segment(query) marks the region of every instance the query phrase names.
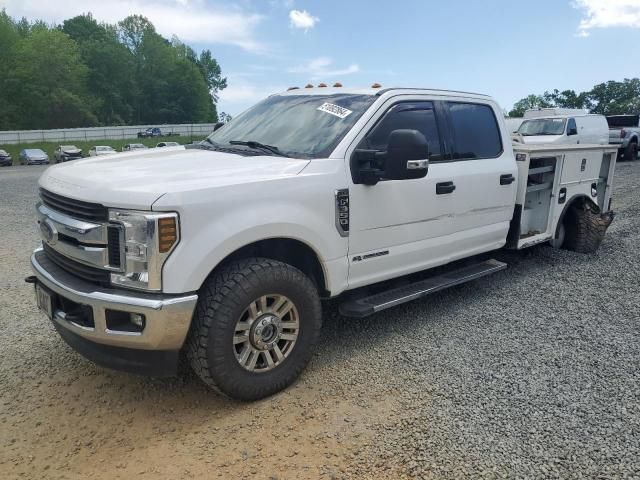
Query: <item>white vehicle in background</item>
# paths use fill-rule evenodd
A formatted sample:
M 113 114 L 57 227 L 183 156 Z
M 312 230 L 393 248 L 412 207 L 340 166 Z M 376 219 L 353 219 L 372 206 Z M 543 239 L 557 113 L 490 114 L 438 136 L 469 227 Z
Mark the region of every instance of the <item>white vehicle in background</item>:
M 617 115 L 607 116 L 607 120 L 609 127 L 609 143 L 618 146 L 620 154 L 627 160 L 637 160 L 640 142 L 640 115 L 634 115 Z
M 92 157 L 107 155 L 113 154 L 118 152 L 112 147 L 110 146 L 93 146 L 89 151 L 89 156 Z
M 156 148 L 171 147 L 176 147 L 181 146 L 178 142 L 174 142 L 170 141 L 168 142 L 159 142 L 156 146 Z
M 607 145 L 609 141 L 609 129 L 605 115 L 589 114 L 579 109 L 579 113 L 548 116 L 541 116 L 537 114 L 541 111 L 526 112 L 524 120 L 516 132 L 522 143 L 529 144 L 580 144 Z
M 343 316 L 363 317 L 505 269 L 507 265 L 486 255 L 500 248 L 522 249 L 545 242 L 579 252 L 596 252 L 612 219 L 611 198 L 617 147 L 605 145 L 513 145 L 498 103 L 486 95 L 450 91 L 403 88 L 380 89 L 378 84 L 366 89 L 322 88 L 296 89 L 269 97 L 212 133 L 203 142 L 180 149 L 159 149 L 113 157 L 109 162 L 87 159 L 48 168 L 39 181 L 40 200 L 36 208 L 42 245 L 31 258 L 37 303 L 69 345 L 100 365 L 157 376 L 175 375 L 180 357 L 185 354 L 195 372 L 212 389 L 238 399 L 255 400 L 284 389 L 298 377 L 313 354 L 322 323 L 321 299 L 337 298 Z
M 133 151 L 138 150 L 144 150 L 148 148 L 148 147 L 143 144 L 139 143 L 133 143 L 131 144 L 127 144 L 122 147 L 122 151 L 125 152 Z

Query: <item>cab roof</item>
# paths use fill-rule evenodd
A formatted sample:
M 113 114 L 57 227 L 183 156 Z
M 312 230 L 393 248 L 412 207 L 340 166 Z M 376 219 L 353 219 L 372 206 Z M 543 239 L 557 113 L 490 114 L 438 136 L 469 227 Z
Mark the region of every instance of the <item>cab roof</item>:
M 388 93 L 399 94 L 422 94 L 438 96 L 447 96 L 476 97 L 486 99 L 491 97 L 487 95 L 476 93 L 460 91 L 439 89 L 415 88 L 408 87 L 372 88 L 363 88 L 329 87 L 316 87 L 310 88 L 304 87 L 300 87 L 273 95 L 291 96 L 296 95 L 323 95 L 346 94 L 362 95 L 381 96 Z

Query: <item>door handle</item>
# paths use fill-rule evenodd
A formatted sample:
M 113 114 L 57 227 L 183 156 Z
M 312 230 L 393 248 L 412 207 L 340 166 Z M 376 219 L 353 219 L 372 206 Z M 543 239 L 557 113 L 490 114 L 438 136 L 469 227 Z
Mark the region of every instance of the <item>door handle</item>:
M 515 181 L 515 177 L 511 174 L 504 174 L 500 176 L 500 185 L 508 185 L 514 182 Z
M 453 192 L 456 188 L 452 180 L 447 182 L 436 183 L 436 194 L 440 195 L 443 194 L 448 194 Z

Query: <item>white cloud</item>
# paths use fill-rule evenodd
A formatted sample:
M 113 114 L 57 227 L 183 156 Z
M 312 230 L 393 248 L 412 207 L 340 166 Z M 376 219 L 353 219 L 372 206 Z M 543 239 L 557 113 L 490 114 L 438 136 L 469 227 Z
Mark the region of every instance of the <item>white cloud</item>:
M 292 27 L 305 30 L 305 32 L 314 27 L 319 20 L 319 18 L 313 16 L 305 10 L 302 11 L 293 9 L 289 13 L 290 23 Z
M 312 79 L 317 79 L 321 78 L 326 79 L 330 77 L 337 77 L 357 73 L 361 70 L 358 64 L 352 64 L 344 68 L 336 68 L 332 59 L 328 57 L 318 57 L 302 65 L 288 69 L 289 73 L 305 74 Z
M 74 16 L 89 12 L 99 21 L 115 23 L 132 14 L 141 14 L 148 18 L 154 25 L 159 33 L 169 38 L 174 35 L 186 42 L 230 44 L 237 46 L 245 50 L 260 53 L 268 49 L 255 39 L 254 30 L 262 19 L 261 15 L 244 11 L 236 7 L 212 7 L 200 0 L 73 0 L 0 0 L 0 7 L 6 8 L 8 14 L 15 17 L 26 17 L 31 20 L 41 19 L 51 23 L 59 23 Z
M 583 11 L 584 15 L 578 28 L 577 35 L 581 37 L 586 37 L 590 35 L 590 31 L 595 28 L 627 27 L 640 28 L 640 0 L 574 0 L 573 7 Z

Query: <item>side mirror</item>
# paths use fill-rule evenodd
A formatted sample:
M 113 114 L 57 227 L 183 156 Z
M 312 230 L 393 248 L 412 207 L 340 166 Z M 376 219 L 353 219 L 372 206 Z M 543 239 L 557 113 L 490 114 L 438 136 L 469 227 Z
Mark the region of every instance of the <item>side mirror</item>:
M 222 122 L 217 122 L 214 126 L 213 130 L 214 132 L 216 131 L 223 126 L 224 126 L 224 123 Z
M 360 149 L 355 150 L 351 160 L 351 170 L 354 183 L 359 183 L 367 185 L 376 185 L 381 179 L 394 180 L 399 180 L 423 178 L 427 175 L 429 160 L 428 144 L 423 134 L 416 130 L 404 129 L 393 130 L 389 135 L 387 145 L 387 151 L 383 151 Z
M 381 178 L 392 180 L 414 179 L 426 177 L 428 171 L 429 157 L 428 145 L 426 139 L 422 133 L 416 130 L 402 129 L 391 131 L 389 137 L 386 154 L 384 171 Z
M 575 124 L 573 125 L 568 126 L 567 131 L 567 136 L 571 136 L 576 135 L 578 134 L 578 130 L 576 125 Z

